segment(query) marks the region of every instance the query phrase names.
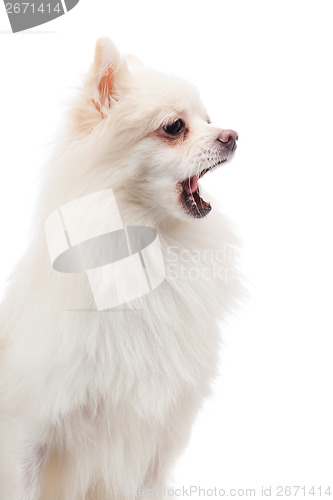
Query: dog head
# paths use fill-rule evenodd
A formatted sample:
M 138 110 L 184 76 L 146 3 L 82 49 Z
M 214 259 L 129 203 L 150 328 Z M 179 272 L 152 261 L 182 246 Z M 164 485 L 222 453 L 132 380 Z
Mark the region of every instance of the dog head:
M 75 134 L 81 137 L 87 137 L 99 144 L 99 155 L 103 157 L 103 175 L 107 186 L 126 194 L 128 203 L 133 203 L 142 214 L 151 213 L 159 221 L 171 218 L 183 219 L 203 218 L 211 211 L 211 205 L 200 197 L 198 181 L 206 172 L 214 169 L 231 158 L 236 148 L 237 133 L 232 130 L 225 130 L 213 126 L 196 90 L 192 85 L 180 78 L 160 73 L 144 66 L 132 56 L 121 57 L 111 40 L 103 38 L 96 43 L 95 59 L 73 113 Z

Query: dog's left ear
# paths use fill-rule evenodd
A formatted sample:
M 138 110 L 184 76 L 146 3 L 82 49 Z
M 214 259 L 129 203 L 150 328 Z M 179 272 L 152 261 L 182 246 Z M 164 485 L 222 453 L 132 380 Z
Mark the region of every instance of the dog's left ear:
M 118 100 L 119 94 L 119 85 L 121 80 L 125 75 L 127 71 L 127 66 L 125 60 L 121 58 L 118 51 L 110 39 L 106 38 L 102 38 L 97 41 L 95 52 L 95 57 L 90 77 L 90 82 L 92 93 L 92 100 L 95 107 L 99 112 L 103 109 L 106 110 L 110 108 L 114 102 Z
M 96 125 L 106 118 L 108 113 L 114 104 L 119 98 L 119 92 L 122 82 L 125 81 L 127 75 L 129 74 L 125 58 L 121 57 L 117 49 L 111 40 L 107 38 L 100 38 L 96 44 L 94 61 L 86 79 L 83 90 L 76 105 L 75 120 L 76 129 L 81 133 L 90 133 Z

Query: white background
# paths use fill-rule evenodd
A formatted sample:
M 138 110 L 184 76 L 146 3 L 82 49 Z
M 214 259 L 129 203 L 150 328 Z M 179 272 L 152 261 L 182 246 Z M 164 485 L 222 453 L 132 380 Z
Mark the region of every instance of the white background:
M 36 173 L 47 157 L 49 145 L 63 115 L 63 103 L 73 92 L 92 59 L 95 40 L 102 35 L 110 35 L 123 52 L 133 52 L 148 64 L 183 75 L 196 83 L 213 120 L 223 127 L 236 129 L 239 134 L 239 145 L 235 161 L 201 181 L 219 196 L 224 212 L 233 219 L 243 240 L 242 266 L 250 285 L 250 299 L 223 331 L 224 347 L 221 356 L 221 375 L 214 387 L 214 396 L 205 404 L 194 428 L 191 442 L 175 469 L 175 484 L 243 488 L 256 487 L 258 497 L 262 485 L 333 486 L 333 412 L 332 401 L 333 367 L 332 281 L 333 276 L 332 209 L 332 88 L 332 10 L 329 2 L 206 0 L 202 2 L 179 0 L 158 1 L 82 0 L 75 9 L 59 19 L 25 33 L 12 35 L 3 7 L 0 16 L 0 108 L 1 112 L 0 187 L 1 250 L 0 281 L 4 281 L 11 266 L 23 250 L 36 192 Z

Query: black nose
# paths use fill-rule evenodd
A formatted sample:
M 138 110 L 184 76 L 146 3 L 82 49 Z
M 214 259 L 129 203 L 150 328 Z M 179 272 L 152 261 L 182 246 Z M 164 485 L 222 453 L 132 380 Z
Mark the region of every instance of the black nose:
M 220 134 L 217 139 L 221 142 L 222 142 L 225 147 L 233 151 L 237 148 L 236 142 L 238 139 L 238 133 L 233 130 L 222 130 Z

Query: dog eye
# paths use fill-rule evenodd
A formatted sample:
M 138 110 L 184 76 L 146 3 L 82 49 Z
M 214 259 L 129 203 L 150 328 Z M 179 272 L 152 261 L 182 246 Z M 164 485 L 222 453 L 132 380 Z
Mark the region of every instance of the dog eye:
M 174 122 L 174 123 L 164 126 L 163 128 L 166 133 L 170 135 L 177 135 L 181 133 L 184 128 L 184 124 L 185 125 L 182 119 L 179 119 Z

